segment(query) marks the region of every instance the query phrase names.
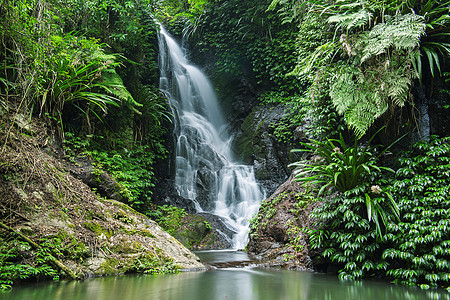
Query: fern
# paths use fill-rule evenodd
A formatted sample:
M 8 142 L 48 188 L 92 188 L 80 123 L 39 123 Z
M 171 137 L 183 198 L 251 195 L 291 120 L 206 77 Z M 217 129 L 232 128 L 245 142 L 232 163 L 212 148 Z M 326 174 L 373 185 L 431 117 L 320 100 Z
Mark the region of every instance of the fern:
M 388 96 L 392 99 L 395 105 L 401 107 L 405 104 L 407 100 L 408 94 L 411 84 L 411 78 L 403 76 L 397 73 L 397 74 L 393 72 L 389 74 L 388 82 L 391 84 L 387 88 L 387 92 Z
M 318 46 L 315 51 L 305 58 L 299 63 L 296 66 L 292 72 L 288 73 L 288 75 L 294 75 L 299 76 L 308 74 L 314 71 L 318 67 L 324 66 L 329 64 L 335 55 L 338 49 L 338 44 L 331 42 Z
M 330 90 L 330 96 L 335 107 L 338 113 L 345 115 L 345 120 L 349 127 L 353 129 L 359 138 L 364 134 L 377 118 L 381 117 L 388 109 L 390 105 L 401 107 L 405 104 L 408 98 L 408 94 L 412 81 L 412 76 L 407 72 L 405 72 L 405 67 L 398 61 L 393 59 L 389 68 L 384 68 L 360 69 L 362 68 L 346 65 L 336 67 L 334 70 L 335 75 Z
M 276 10 L 274 9 L 278 6 L 282 7 L 277 11 L 277 12 L 281 19 L 283 24 L 287 23 L 291 23 L 299 17 L 301 10 L 302 7 L 310 1 L 300 0 L 273 0 L 269 6 L 267 10 L 268 11 Z
M 363 8 L 356 12 L 352 12 L 330 16 L 327 21 L 330 23 L 336 23 L 338 28 L 344 28 L 347 32 L 355 28 L 362 28 L 369 25 L 374 14 Z
M 426 25 L 423 17 L 412 14 L 408 14 L 406 15 L 397 15 L 393 17 L 386 16 L 387 21 L 376 25 L 368 32 L 362 35 L 361 36 L 361 40 L 356 44 L 363 47 L 361 60 L 360 63 L 363 63 L 374 56 L 380 55 L 387 52 L 391 48 L 407 50 L 412 50 L 419 46 L 420 39 L 425 33 Z
M 371 82 L 364 78 L 364 74 L 357 68 L 349 66 L 343 66 L 336 70 L 336 76 L 330 90 L 330 94 L 334 106 L 339 114 L 344 114 L 346 123 L 353 129 L 358 137 L 361 137 L 367 130 L 377 117 L 381 116 L 388 108 L 387 102 L 383 100 L 380 91 L 375 91 Z

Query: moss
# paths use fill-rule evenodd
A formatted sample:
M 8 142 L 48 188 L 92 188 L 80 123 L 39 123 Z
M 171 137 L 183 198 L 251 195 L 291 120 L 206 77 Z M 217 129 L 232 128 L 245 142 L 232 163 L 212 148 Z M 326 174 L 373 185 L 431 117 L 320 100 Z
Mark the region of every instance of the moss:
M 178 272 L 181 268 L 173 263 L 173 260 L 163 255 L 161 249 L 155 249 L 154 252 L 149 251 L 130 261 L 125 268 L 127 269 L 127 272 L 132 272 L 150 274 L 162 274 L 173 273 Z
M 98 223 L 96 222 L 86 222 L 82 224 L 84 227 L 97 234 L 97 236 L 101 236 L 102 234 L 108 238 L 109 238 L 115 233 L 111 230 L 103 227 Z
M 120 273 L 118 269 L 119 265 L 119 261 L 117 259 L 113 258 L 107 258 L 105 262 L 101 264 L 99 269 L 103 272 L 99 272 L 101 273 L 108 274 L 116 274 Z
M 140 252 L 142 248 L 142 244 L 138 242 L 134 241 L 122 240 L 120 242 L 109 248 L 112 250 L 116 253 L 123 254 L 133 254 L 138 253 Z
M 85 219 L 90 221 L 93 220 L 94 213 L 91 211 L 86 211 Z
M 138 212 L 126 204 L 123 203 L 115 200 L 109 199 L 101 199 L 100 201 L 104 203 L 107 203 L 112 204 L 115 206 L 122 208 L 124 212 L 127 212 L 133 215 L 140 216 L 146 219 L 149 219 L 143 214 Z
M 113 214 L 113 218 L 122 222 L 126 224 L 134 224 L 134 220 L 131 216 L 127 215 L 121 211 L 120 211 Z
M 149 231 L 144 229 L 144 230 L 139 231 L 138 234 L 140 234 L 140 235 L 152 238 L 157 238 Z
M 217 241 L 216 237 L 212 233 L 211 226 L 205 218 L 201 216 L 187 214 L 183 218 L 179 227 L 174 233 L 173 236 L 178 240 L 185 246 L 190 249 L 201 247 L 205 247 L 214 245 Z
M 283 192 L 273 198 L 268 199 L 262 202 L 258 212 L 250 221 L 250 233 L 251 237 L 255 239 L 259 237 L 257 233 L 259 228 L 267 226 L 269 222 L 273 217 L 276 214 L 277 210 L 276 206 L 283 200 L 290 195 L 286 192 Z

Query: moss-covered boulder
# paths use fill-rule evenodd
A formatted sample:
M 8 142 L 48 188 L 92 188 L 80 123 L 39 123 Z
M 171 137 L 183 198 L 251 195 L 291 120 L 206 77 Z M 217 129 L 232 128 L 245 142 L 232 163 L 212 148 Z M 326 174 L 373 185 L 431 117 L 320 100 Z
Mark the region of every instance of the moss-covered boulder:
M 72 176 L 67 162 L 49 154 L 53 151 L 41 151 L 47 144 L 47 133 L 40 127 L 33 128 L 34 135 L 26 135 L 14 130 L 7 132 L 7 126 L 0 126 L 0 140 L 5 141 L 0 160 L 0 221 L 5 226 L 0 229 L 0 282 L 15 282 L 25 278 L 40 277 L 53 278 L 67 275 L 53 262 L 58 261 L 69 268 L 80 277 L 92 275 L 106 275 L 138 272 L 157 273 L 171 272 L 182 269 L 195 269 L 204 268 L 198 257 L 191 252 L 154 222 L 121 202 L 104 198 L 94 193 L 86 184 Z M 28 243 L 23 237 L 29 238 L 32 243 Z M 16 271 L 6 273 L 7 269 Z
M 302 185 L 291 177 L 277 189 L 270 197 L 263 201 L 257 214 L 251 221 L 250 239 L 247 248 L 249 253 L 261 256 L 264 265 L 272 267 L 279 267 L 291 269 L 313 269 L 307 233 L 308 230 L 314 229 L 313 223 L 314 221 L 310 216 L 312 210 L 321 203 L 312 201 L 311 197 L 306 194 Z

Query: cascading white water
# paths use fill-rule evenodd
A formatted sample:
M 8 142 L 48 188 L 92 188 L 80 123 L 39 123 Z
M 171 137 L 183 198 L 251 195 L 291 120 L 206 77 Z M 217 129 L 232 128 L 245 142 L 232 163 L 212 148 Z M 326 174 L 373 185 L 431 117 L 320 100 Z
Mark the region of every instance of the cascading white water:
M 192 200 L 199 212 L 206 211 L 222 217 L 231 230 L 235 232 L 232 241 L 233 247 L 239 249 L 246 245 L 249 228 L 249 220 L 257 211 L 260 203 L 265 197 L 255 179 L 253 167 L 240 164 L 233 159 L 230 147 L 231 138 L 226 130 L 226 124 L 218 104 L 213 88 L 208 79 L 199 69 L 188 62 L 183 51 L 165 29 L 161 28 L 159 38 L 160 58 L 160 89 L 168 96 L 176 116 L 175 133 L 177 137 L 176 150 L 176 165 L 175 184 L 180 196 Z M 210 201 L 198 201 L 200 192 L 209 191 L 206 197 Z

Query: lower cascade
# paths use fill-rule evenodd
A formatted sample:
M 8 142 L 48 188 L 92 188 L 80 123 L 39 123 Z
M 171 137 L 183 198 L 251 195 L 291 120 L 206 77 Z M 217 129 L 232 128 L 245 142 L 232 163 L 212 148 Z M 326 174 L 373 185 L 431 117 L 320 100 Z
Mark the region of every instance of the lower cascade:
M 220 109 L 212 86 L 205 74 L 187 60 L 183 50 L 164 28 L 161 28 L 159 36 L 160 88 L 167 96 L 173 109 L 175 120 L 176 152 L 176 163 L 175 186 L 180 196 L 192 200 L 198 212 L 207 212 L 219 216 L 230 230 L 234 233 L 230 241 L 233 248 L 240 249 L 245 247 L 248 238 L 249 220 L 257 211 L 260 203 L 265 196 L 255 179 L 253 167 L 240 164 L 234 160 L 230 147 L 232 138 L 227 131 L 227 125 Z

